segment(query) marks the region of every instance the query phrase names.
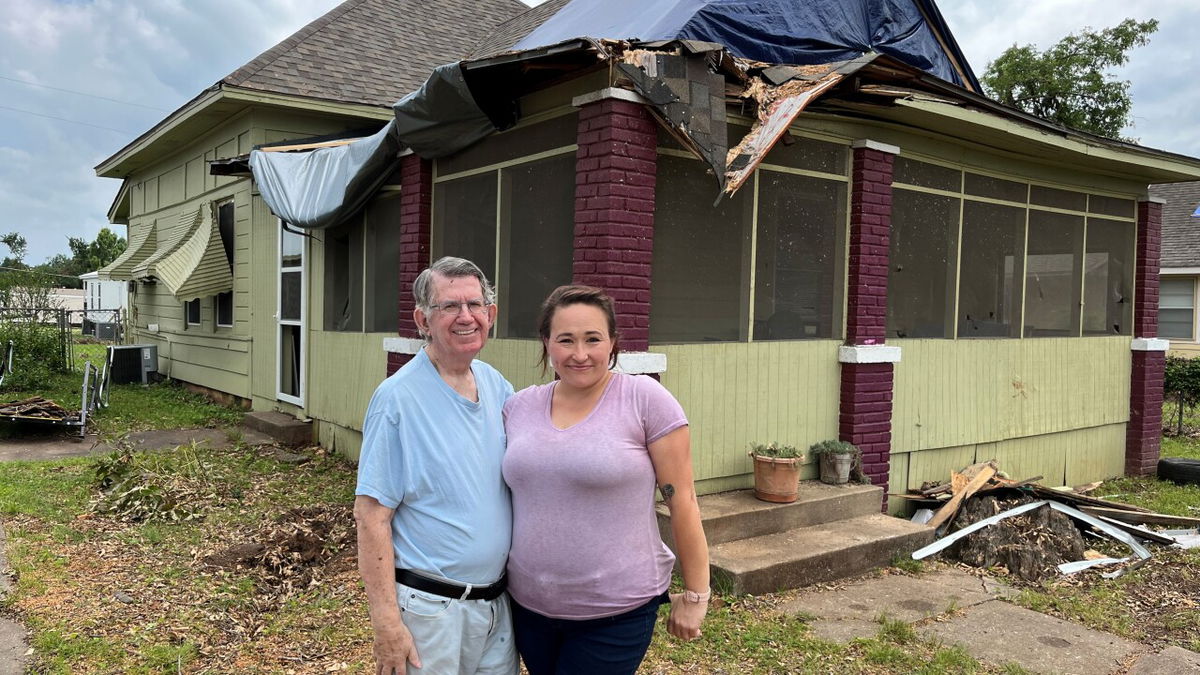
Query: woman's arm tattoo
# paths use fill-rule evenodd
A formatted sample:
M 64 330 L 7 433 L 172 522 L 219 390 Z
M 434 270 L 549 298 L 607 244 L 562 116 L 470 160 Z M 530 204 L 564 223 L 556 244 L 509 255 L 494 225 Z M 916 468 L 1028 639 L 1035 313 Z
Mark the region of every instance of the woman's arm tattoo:
M 671 484 L 663 484 L 659 488 L 665 502 L 666 501 L 670 501 L 675 493 L 675 487 Z

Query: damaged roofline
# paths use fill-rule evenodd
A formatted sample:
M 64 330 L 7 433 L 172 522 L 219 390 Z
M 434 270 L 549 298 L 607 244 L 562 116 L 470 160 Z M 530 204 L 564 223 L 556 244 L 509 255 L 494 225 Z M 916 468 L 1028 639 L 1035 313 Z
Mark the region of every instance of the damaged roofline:
M 295 107 L 298 103 L 307 110 L 377 119 L 385 121 L 391 118 L 389 107 L 316 98 L 237 87 L 218 82 L 205 90 L 161 120 L 155 125 L 99 164 L 94 169 L 98 177 L 128 178 L 130 171 L 122 171 L 121 167 L 127 160 L 148 148 L 178 127 L 218 102 L 227 101 L 285 107 Z

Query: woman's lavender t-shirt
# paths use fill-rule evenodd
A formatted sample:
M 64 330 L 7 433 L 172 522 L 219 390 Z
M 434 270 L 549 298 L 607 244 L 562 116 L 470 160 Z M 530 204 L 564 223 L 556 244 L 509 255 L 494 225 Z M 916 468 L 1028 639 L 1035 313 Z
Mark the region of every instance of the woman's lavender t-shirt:
M 527 388 L 511 397 L 504 408 L 508 446 L 503 462 L 503 475 L 512 492 L 513 535 L 508 564 L 508 588 L 513 598 L 527 608 L 553 618 L 588 619 L 615 615 L 634 609 L 668 589 L 674 557 L 659 535 L 654 505 L 656 480 L 647 445 L 688 423 L 680 405 L 663 386 L 650 377 L 614 373 L 595 408 L 585 419 L 562 431 L 554 427 L 549 413 L 555 383 Z

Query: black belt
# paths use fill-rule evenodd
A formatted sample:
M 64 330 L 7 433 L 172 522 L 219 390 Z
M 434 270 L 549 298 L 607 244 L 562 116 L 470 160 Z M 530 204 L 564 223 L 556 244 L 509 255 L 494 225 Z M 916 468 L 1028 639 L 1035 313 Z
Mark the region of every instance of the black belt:
M 418 574 L 406 569 L 396 568 L 395 573 L 396 582 L 418 590 L 448 598 L 466 600 L 492 600 L 500 596 L 506 588 L 506 577 L 502 576 L 497 582 L 487 586 L 465 586 L 437 580 Z

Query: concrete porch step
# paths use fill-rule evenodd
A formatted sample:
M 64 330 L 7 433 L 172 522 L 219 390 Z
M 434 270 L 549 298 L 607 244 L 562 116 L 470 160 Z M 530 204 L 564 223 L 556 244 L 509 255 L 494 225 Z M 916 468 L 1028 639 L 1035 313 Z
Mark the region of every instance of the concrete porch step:
M 818 481 L 800 481 L 797 501 L 789 504 L 770 503 L 756 499 L 752 490 L 740 490 L 701 496 L 698 500 L 704 529 L 708 543 L 712 546 L 728 542 L 842 519 L 879 513 L 884 493 L 880 487 L 859 484 L 827 485 Z M 663 503 L 657 506 L 659 528 L 664 541 L 673 548 L 673 543 L 669 523 L 669 512 Z
M 894 555 L 909 553 L 935 539 L 931 528 L 877 513 L 790 529 L 782 532 L 725 542 L 710 546 L 710 560 L 714 587 L 724 592 L 759 594 L 785 590 L 856 575 L 878 567 L 887 566 Z
M 243 419 L 243 425 L 251 429 L 270 436 L 283 445 L 298 446 L 312 444 L 312 422 L 301 421 L 292 416 L 273 411 L 258 411 L 246 414 Z

